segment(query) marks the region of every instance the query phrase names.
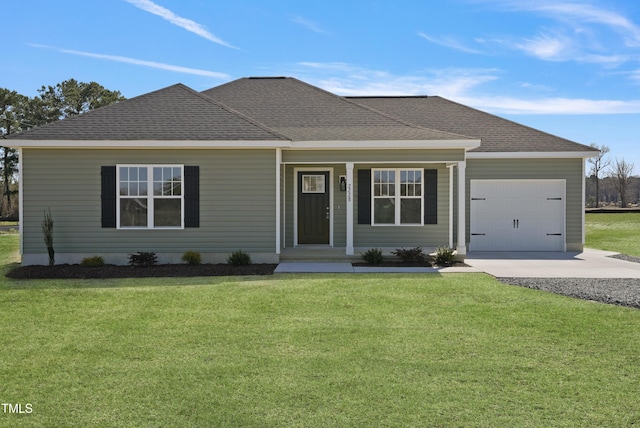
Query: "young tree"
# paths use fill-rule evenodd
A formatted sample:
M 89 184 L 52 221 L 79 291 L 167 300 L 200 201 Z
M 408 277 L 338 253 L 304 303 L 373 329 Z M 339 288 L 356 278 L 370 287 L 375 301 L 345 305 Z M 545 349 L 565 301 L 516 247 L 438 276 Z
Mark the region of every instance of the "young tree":
M 620 160 L 616 159 L 614 164 L 610 171 L 610 176 L 614 186 L 618 193 L 621 201 L 621 207 L 624 208 L 627 206 L 627 194 L 632 178 L 631 174 L 632 174 L 634 167 L 633 163 L 626 162 L 624 159 Z
M 599 150 L 598 156 L 587 159 L 592 166 L 590 174 L 593 178 L 595 182 L 595 204 L 596 208 L 599 207 L 600 199 L 600 173 L 606 169 L 610 165 L 611 161 L 604 158 L 610 150 L 608 146 L 605 145 L 599 146 L 595 143 L 592 143 L 591 146 Z

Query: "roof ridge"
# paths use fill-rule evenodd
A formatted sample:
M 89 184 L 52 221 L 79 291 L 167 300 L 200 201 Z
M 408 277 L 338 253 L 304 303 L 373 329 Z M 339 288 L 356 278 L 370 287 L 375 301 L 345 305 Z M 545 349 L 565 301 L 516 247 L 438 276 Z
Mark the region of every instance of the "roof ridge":
M 462 137 L 466 139 L 478 139 L 473 137 L 446 131 L 426 127 L 410 122 L 368 106 L 353 101 L 347 97 L 338 95 L 326 90 L 293 77 L 288 77 L 288 78 L 296 81 L 316 90 L 330 95 L 350 104 L 390 119 L 410 128 L 427 130 L 432 131 L 436 131 L 448 134 Z
M 215 105 L 232 114 L 236 115 L 246 121 L 253 125 L 258 127 L 271 134 L 275 136 L 286 140 L 293 141 L 291 137 L 275 130 L 260 122 L 244 114 L 209 96 L 195 90 L 183 84 L 179 84 L 184 88 L 182 89 L 187 89 L 191 93 L 196 95 L 206 101 Z
M 64 121 L 67 125 L 71 121 L 76 121 L 98 112 L 113 108 L 124 103 L 132 102 L 140 98 L 148 96 L 174 87 L 191 89 L 179 82 L 163 88 L 158 89 L 129 98 L 107 105 L 78 114 L 54 121 L 35 126 L 19 132 L 11 134 L 12 137 L 17 136 L 37 128 L 39 129 L 56 126 Z
M 478 140 L 479 138 L 462 134 L 452 132 L 424 126 L 420 125 L 414 123 L 394 116 L 388 113 L 383 112 L 372 107 L 360 104 L 345 97 L 341 97 L 347 101 L 377 113 L 413 128 L 422 129 L 432 131 L 436 131 L 452 135 L 459 136 L 463 138 L 468 139 Z M 384 98 L 382 97 L 368 96 L 363 98 Z M 391 96 L 386 98 L 392 98 Z M 404 98 L 409 98 L 407 97 L 401 97 Z M 350 98 L 354 98 L 352 97 L 347 97 Z

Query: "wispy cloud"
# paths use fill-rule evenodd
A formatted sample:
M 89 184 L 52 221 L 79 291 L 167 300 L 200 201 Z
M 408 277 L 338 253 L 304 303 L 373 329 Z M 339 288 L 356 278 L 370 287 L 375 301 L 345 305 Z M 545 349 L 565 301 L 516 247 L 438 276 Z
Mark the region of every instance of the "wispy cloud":
M 558 19 L 568 19 L 573 22 L 578 21 L 586 23 L 593 23 L 607 26 L 619 32 L 624 38 L 628 46 L 635 47 L 640 47 L 640 27 L 621 14 L 610 10 L 583 3 L 569 3 L 541 1 L 539 2 L 511 2 L 514 6 L 533 11 L 541 12 Z
M 565 37 L 546 33 L 542 33 L 533 38 L 529 38 L 514 44 L 514 47 L 523 51 L 529 55 L 545 60 L 553 61 L 554 60 L 565 60 L 570 56 L 570 52 L 572 47 L 572 43 L 570 39 Z
M 466 0 L 470 2 L 486 4 L 503 11 L 514 12 L 524 12 L 538 15 L 549 19 L 544 28 L 539 29 L 536 36 L 516 40 L 513 36 L 495 37 L 483 41 L 487 46 L 498 45 L 511 50 L 516 50 L 545 61 L 571 61 L 598 64 L 606 68 L 617 68 L 628 62 L 640 60 L 636 52 L 629 52 L 629 48 L 634 49 L 640 47 L 640 26 L 622 13 L 612 9 L 577 0 L 562 1 L 554 0 Z
M 62 48 L 39 44 L 27 44 L 32 47 L 51 49 L 60 52 L 73 55 L 81 56 L 98 59 L 118 62 L 148 67 L 175 72 L 202 76 L 211 77 L 219 79 L 228 79 L 229 75 L 222 73 L 199 69 L 192 68 L 139 59 L 121 56 L 96 53 L 86 52 Z
M 313 32 L 320 34 L 328 34 L 328 32 L 315 22 L 301 16 L 295 15 L 291 17 L 291 21 Z
M 453 37 L 449 36 L 444 36 L 436 37 L 426 34 L 422 32 L 418 32 L 418 35 L 423 38 L 432 43 L 456 50 L 468 53 L 477 54 L 486 54 L 486 52 L 466 46 L 459 41 Z
M 378 70 L 371 70 L 346 63 L 313 63 L 305 62 L 297 64 L 304 79 L 331 92 L 346 96 L 401 95 L 438 95 L 495 114 L 613 114 L 640 113 L 640 100 L 605 100 L 578 98 L 548 97 L 533 96 L 529 98 L 510 97 L 490 95 L 491 90 L 483 86 L 500 79 L 502 72 L 496 69 L 475 69 L 451 68 L 426 71 L 409 75 L 400 75 Z M 537 93 L 539 88 L 531 88 L 531 84 L 519 85 L 527 89 L 535 89 Z M 640 70 L 636 76 L 640 78 Z M 548 91 L 552 89 L 544 87 Z
M 208 40 L 226 47 L 237 49 L 237 48 L 209 32 L 204 26 L 192 20 L 177 15 L 172 11 L 149 0 L 123 0 L 142 10 L 160 17 L 171 23 Z
M 468 96 L 456 98 L 456 101 L 490 112 L 498 114 L 551 114 L 556 115 L 560 114 L 571 115 L 594 114 L 640 114 L 640 100 L 597 100 L 578 98 L 557 98 L 553 97 L 530 99 L 522 99 L 513 97 L 485 96 Z
M 395 75 L 385 71 L 373 70 L 345 63 L 314 63 L 302 62 L 297 64 L 302 67 L 301 73 L 305 74 L 306 79 L 332 92 L 342 95 L 413 95 L 436 94 L 452 98 L 466 94 L 471 89 L 482 84 L 498 79 L 499 70 L 493 69 L 473 69 L 451 68 L 436 70 L 427 70 L 419 74 L 409 75 Z

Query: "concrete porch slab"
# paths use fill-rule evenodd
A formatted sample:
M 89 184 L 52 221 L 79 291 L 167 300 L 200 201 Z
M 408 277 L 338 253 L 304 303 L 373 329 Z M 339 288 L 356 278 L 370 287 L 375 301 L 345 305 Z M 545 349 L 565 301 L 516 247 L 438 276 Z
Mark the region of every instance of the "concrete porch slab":
M 282 262 L 275 269 L 274 273 L 353 273 L 354 269 L 351 263 L 331 262 Z

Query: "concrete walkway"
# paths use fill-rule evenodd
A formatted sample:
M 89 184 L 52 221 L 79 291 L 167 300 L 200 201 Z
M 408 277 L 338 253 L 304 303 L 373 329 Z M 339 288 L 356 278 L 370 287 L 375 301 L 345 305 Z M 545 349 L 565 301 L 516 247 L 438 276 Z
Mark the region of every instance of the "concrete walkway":
M 437 268 L 425 267 L 368 267 L 354 266 L 350 263 L 340 262 L 281 262 L 274 272 L 278 273 L 465 273 L 484 272 L 496 277 L 549 278 L 636 278 L 640 279 L 640 263 L 625 261 L 609 257 L 618 253 L 589 249 L 585 249 L 582 253 L 548 252 L 493 252 L 469 253 L 465 261 L 470 267 Z
M 421 267 L 382 267 L 354 266 L 350 263 L 334 262 L 281 262 L 274 271 L 276 273 L 445 273 L 468 272 L 482 272 L 472 267 L 457 267 L 443 268 Z

